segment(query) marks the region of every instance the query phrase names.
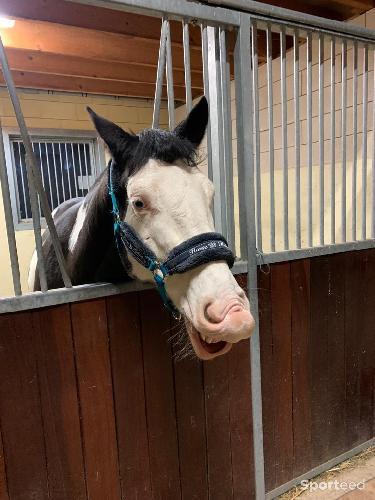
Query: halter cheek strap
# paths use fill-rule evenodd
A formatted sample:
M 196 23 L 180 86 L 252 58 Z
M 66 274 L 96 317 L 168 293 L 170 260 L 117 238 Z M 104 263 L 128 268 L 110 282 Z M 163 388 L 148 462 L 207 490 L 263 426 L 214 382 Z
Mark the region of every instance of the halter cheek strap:
M 120 219 L 120 213 L 113 183 L 112 164 L 109 164 L 109 173 L 108 191 L 112 204 L 112 211 L 114 218 L 114 233 L 116 244 L 121 260 L 124 265 L 123 254 L 125 249 L 140 265 L 152 272 L 155 284 L 165 306 L 176 320 L 182 316 L 166 292 L 165 278 L 174 274 L 180 274 L 207 263 L 215 261 L 225 261 L 231 269 L 235 259 L 225 239 L 221 234 L 214 232 L 202 233 L 183 242 L 172 249 L 164 262 L 160 263 L 155 254 L 142 240 L 132 226 Z

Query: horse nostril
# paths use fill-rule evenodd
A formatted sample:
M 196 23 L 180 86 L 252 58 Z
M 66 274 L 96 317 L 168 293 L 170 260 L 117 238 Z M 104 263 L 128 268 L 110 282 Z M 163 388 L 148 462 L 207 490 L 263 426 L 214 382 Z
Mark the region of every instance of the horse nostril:
M 204 316 L 206 320 L 210 323 L 218 323 L 221 321 L 221 317 L 220 319 L 216 313 L 215 315 L 215 310 L 214 303 L 212 302 L 210 302 L 205 306 L 204 311 Z

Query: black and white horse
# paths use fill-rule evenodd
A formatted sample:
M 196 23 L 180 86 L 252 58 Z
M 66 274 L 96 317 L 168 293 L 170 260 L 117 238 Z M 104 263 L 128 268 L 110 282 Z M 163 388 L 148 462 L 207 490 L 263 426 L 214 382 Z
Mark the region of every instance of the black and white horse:
M 211 208 L 214 192 L 213 183 L 196 167 L 196 151 L 204 136 L 208 119 L 208 108 L 206 99 L 202 98 L 184 121 L 179 124 L 173 132 L 153 129 L 146 129 L 138 135 L 127 133 L 115 124 L 99 116 L 88 108 L 96 129 L 106 144 L 112 156 L 112 168 L 118 175 L 117 195 L 121 217 L 135 229 L 140 237 L 162 262 L 174 246 L 196 235 L 213 231 L 214 227 Z M 207 263 L 183 273 L 167 277 L 166 288 L 169 296 L 184 316 L 191 342 L 197 355 L 202 359 L 209 359 L 228 352 L 232 344 L 249 337 L 254 325 L 246 295 L 234 279 L 226 262 L 221 261 Z M 84 198 L 76 198 L 65 202 L 54 211 L 54 220 L 73 285 L 97 282 L 121 282 L 127 278 L 116 247 L 113 232 L 113 218 L 111 202 L 108 192 L 108 173 L 106 169 Z M 46 230 L 43 245 L 49 289 L 63 286 L 49 234 Z M 154 280 L 152 274 L 128 254 L 130 265 L 129 276 L 146 282 Z M 34 254 L 30 267 L 29 285 L 32 290 L 40 290 L 37 268 L 37 260 Z

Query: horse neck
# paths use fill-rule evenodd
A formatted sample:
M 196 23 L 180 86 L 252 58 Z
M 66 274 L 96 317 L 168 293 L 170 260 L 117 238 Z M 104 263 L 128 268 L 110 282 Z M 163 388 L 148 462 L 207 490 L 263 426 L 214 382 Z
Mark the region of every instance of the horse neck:
M 90 190 L 83 201 L 83 208 L 80 209 L 85 211 L 85 216 L 82 228 L 71 256 L 71 274 L 74 284 L 97 281 L 97 272 L 103 265 L 106 255 L 113 253 L 113 248 L 115 247 L 113 235 L 113 217 L 111 212 L 112 208 L 108 194 L 108 183 L 107 178 L 108 174 L 106 169 Z

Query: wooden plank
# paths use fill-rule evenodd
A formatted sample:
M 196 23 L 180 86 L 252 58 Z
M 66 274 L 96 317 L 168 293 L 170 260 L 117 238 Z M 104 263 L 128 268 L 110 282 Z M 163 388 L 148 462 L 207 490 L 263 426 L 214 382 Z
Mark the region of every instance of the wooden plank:
M 254 466 L 251 399 L 250 362 L 250 341 L 242 341 L 234 345 L 228 355 L 229 361 L 230 426 L 231 442 L 232 477 L 233 487 L 233 499 L 238 500 L 247 500 L 255 497 Z
M 15 500 L 26 500 L 30 498 L 37 498 L 41 500 L 49 498 L 45 449 L 39 391 L 39 381 L 32 341 L 33 334 L 32 319 L 30 312 L 23 312 L 10 315 L 0 315 L 0 415 L 3 445 L 6 461 L 6 466 L 9 496 Z
M 290 280 L 292 312 L 292 366 L 293 388 L 293 442 L 294 456 L 293 473 L 295 477 L 311 469 L 311 446 L 312 442 L 311 429 L 311 371 L 310 348 L 310 259 L 291 261 L 291 271 Z
M 70 316 L 70 310 L 68 304 L 39 310 L 32 313 L 34 334 L 33 341 L 35 348 L 39 380 L 41 405 L 42 409 L 44 437 L 46 450 L 49 494 L 54 500 L 82 500 L 86 498 L 86 490 L 78 402 L 77 385 L 76 380 Z
M 124 96 L 144 98 L 149 98 L 154 95 L 155 85 L 143 83 L 143 84 L 128 82 L 87 78 L 73 77 L 58 75 L 13 71 L 14 84 L 18 87 L 37 89 L 42 89 L 72 92 L 78 92 L 107 95 Z M 182 102 L 185 98 L 185 90 L 181 87 L 176 87 L 175 92 L 175 99 Z M 4 80 L 0 74 L 0 85 L 4 85 Z M 163 97 L 166 97 L 166 88 L 164 85 L 163 90 Z M 193 95 L 197 96 L 197 91 L 193 91 Z
M 6 469 L 4 452 L 3 448 L 3 444 L 2 435 L 0 431 L 0 498 L 3 500 L 9 500 L 8 486 L 7 484 Z
M 369 249 L 361 252 L 363 264 L 363 283 L 362 287 L 363 293 L 363 330 L 361 333 L 361 340 L 359 360 L 360 372 L 360 416 L 359 437 L 361 441 L 365 441 L 373 437 L 374 413 L 375 402 L 373 398 L 375 383 L 375 345 L 374 336 L 375 314 L 375 253 L 374 249 Z
M 138 64 L 120 63 L 113 64 L 112 62 L 104 61 L 100 61 L 85 58 L 83 53 L 81 57 L 54 54 L 21 49 L 7 48 L 7 54 L 10 67 L 13 71 L 37 73 L 87 78 L 98 80 L 116 81 L 129 82 L 141 84 L 146 83 L 155 86 L 156 76 L 156 66 L 143 66 Z M 192 81 L 192 88 L 203 89 L 203 77 L 201 71 L 192 71 L 191 77 Z M 179 87 L 185 87 L 184 74 L 182 70 L 174 69 L 173 74 L 174 86 Z
M 71 304 L 71 313 L 79 390 L 83 437 L 87 489 L 88 497 L 93 500 L 102 500 L 106 498 L 115 500 L 121 498 L 119 474 L 118 454 L 116 438 L 115 420 L 107 328 L 106 307 L 104 298 L 80 303 Z
M 328 444 L 328 429 L 326 416 L 326 412 L 328 401 L 328 344 L 327 337 L 328 333 L 327 328 L 328 313 L 329 275 L 328 256 L 311 258 L 311 349 L 310 353 L 312 366 L 311 416 L 312 448 L 311 446 L 312 460 L 312 468 L 324 462 L 329 453 Z
M 14 27 L 10 30 L 4 30 L 2 34 L 3 43 L 6 48 L 26 49 L 35 51 L 79 57 L 83 56 L 88 59 L 101 60 L 114 63 L 133 63 L 150 66 L 156 66 L 158 61 L 159 41 L 150 39 L 100 31 L 40 21 L 33 21 L 22 19 L 17 19 Z M 175 68 L 184 70 L 183 48 L 179 45 L 173 45 L 173 63 Z M 192 69 L 201 69 L 202 65 L 201 49 L 197 50 L 193 48 L 190 53 Z
M 195 358 L 187 358 L 179 360 L 177 355 L 182 347 L 174 343 L 172 348 L 174 356 L 174 383 L 177 419 L 181 488 L 182 498 L 200 500 L 208 499 L 208 490 L 206 444 L 205 411 L 203 381 L 203 367 L 202 362 Z M 171 327 L 171 335 L 175 335 L 177 330 L 185 327 L 172 320 Z M 187 336 L 186 332 L 180 334 Z
M 233 497 L 233 492 L 231 448 L 230 417 L 229 371 L 229 360 L 228 355 L 216 358 L 209 362 L 204 363 L 204 376 L 206 419 L 208 470 L 209 498 L 213 500 L 225 500 Z
M 345 262 L 346 257 L 344 253 L 329 256 L 328 261 L 328 293 L 325 295 L 327 303 L 327 365 L 328 373 L 326 382 L 327 398 L 325 410 L 325 426 L 327 429 L 327 440 L 328 446 L 327 459 L 332 458 L 346 451 L 346 441 L 345 412 L 345 300 Z
M 142 339 L 144 363 L 147 421 L 148 427 L 151 476 L 153 498 L 163 500 L 174 500 L 181 497 L 181 490 L 179 474 L 179 463 L 175 406 L 174 395 L 172 356 L 171 349 L 166 337 L 170 326 L 169 317 L 162 305 L 156 292 L 152 290 L 141 293 L 140 310 L 142 330 Z
M 279 485 L 293 478 L 293 451 L 292 384 L 291 321 L 291 301 L 290 278 L 290 262 L 272 265 L 271 279 L 272 320 L 273 340 L 273 359 L 274 395 L 275 417 L 274 423 L 275 469 L 275 476 L 276 484 Z
M 144 383 L 142 348 L 141 338 L 138 294 L 132 293 L 123 295 L 106 298 L 111 351 L 111 357 L 115 404 L 122 494 L 123 498 L 147 499 L 152 496 L 151 487 L 150 464 Z
M 258 289 L 259 311 L 260 344 L 261 352 L 262 388 L 263 429 L 265 468 L 265 476 L 266 490 L 269 491 L 276 487 L 275 472 L 274 419 L 275 419 L 274 392 L 273 359 L 273 342 L 272 319 L 271 280 L 271 267 L 269 272 L 262 271 L 258 271 Z
M 364 270 L 362 265 L 360 252 L 350 252 L 345 255 L 346 259 L 345 274 L 345 360 L 346 394 L 345 414 L 346 426 L 346 445 L 348 450 L 360 443 L 360 435 L 359 431 L 360 417 L 360 378 L 359 353 L 361 342 L 361 336 L 364 327 L 363 308 L 363 286 Z

